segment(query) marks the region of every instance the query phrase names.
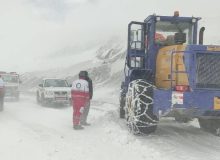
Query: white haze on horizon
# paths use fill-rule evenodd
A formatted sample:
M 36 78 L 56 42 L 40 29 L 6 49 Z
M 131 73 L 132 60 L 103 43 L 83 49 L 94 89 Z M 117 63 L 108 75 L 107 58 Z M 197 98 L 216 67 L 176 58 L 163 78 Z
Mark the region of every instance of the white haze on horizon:
M 220 2 L 216 0 L 205 1 L 195 0 L 193 2 L 189 0 L 182 1 L 174 0 L 167 1 L 161 0 L 0 0 L 0 56 L 1 60 L 0 65 L 0 70 L 24 72 L 29 71 L 38 70 L 40 65 L 41 60 L 46 58 L 50 55 L 66 47 L 96 45 L 111 38 L 111 36 L 118 36 L 126 39 L 127 25 L 131 20 L 142 21 L 149 15 L 155 13 L 162 15 L 172 15 L 174 10 L 180 10 L 180 15 L 189 16 L 204 17 L 201 21 L 201 26 L 206 26 L 205 37 L 205 44 L 220 44 L 220 36 L 218 37 L 220 22 L 217 20 L 220 18 L 219 7 Z

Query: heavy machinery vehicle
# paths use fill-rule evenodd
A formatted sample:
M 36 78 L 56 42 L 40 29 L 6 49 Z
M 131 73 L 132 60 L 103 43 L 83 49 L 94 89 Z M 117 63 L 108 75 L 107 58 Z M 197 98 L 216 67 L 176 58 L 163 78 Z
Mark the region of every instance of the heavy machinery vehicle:
M 196 17 L 180 17 L 179 12 L 175 12 L 173 16 L 168 16 L 150 15 L 142 22 L 133 21 L 128 24 L 128 42 L 127 53 L 124 70 L 125 78 L 121 85 L 120 106 L 120 118 L 126 118 L 127 124 L 133 133 L 137 134 L 139 133 L 148 134 L 155 131 L 160 117 L 164 116 L 169 117 L 175 117 L 176 121 L 185 122 L 197 117 L 201 128 L 219 135 L 220 129 L 220 46 L 214 45 L 203 45 L 203 35 L 205 28 L 201 27 L 198 34 L 198 21 L 202 18 Z
M 11 73 L 4 72 L 0 72 L 0 76 L 1 75 L 3 80 L 5 83 L 5 97 L 12 98 L 13 98 L 18 101 L 20 96 L 20 84 L 21 82 L 19 74 L 15 72 L 9 72 Z

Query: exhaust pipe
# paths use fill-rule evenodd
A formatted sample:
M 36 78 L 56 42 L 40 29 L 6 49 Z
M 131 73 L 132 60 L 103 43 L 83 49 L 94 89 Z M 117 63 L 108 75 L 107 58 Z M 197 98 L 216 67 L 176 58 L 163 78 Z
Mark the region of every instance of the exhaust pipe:
M 202 45 L 203 45 L 203 39 L 205 28 L 206 27 L 202 27 L 199 32 L 199 44 Z

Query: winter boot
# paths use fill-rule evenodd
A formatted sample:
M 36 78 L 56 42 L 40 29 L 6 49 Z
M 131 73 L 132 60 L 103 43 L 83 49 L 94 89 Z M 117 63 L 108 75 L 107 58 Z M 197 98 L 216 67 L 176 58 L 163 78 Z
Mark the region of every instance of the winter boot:
M 80 125 L 75 125 L 72 127 L 76 130 L 80 130 L 85 129 Z
M 86 126 L 90 126 L 91 124 L 86 122 L 82 122 L 81 125 Z

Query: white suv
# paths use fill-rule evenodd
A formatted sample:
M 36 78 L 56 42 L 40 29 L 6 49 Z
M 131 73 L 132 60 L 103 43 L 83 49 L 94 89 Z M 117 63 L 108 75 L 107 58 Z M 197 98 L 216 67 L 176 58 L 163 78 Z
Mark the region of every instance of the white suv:
M 42 81 L 38 86 L 36 96 L 37 102 L 43 105 L 50 103 L 58 103 L 67 104 L 71 103 L 71 89 L 70 84 L 69 86 L 67 82 L 65 79 L 51 78 L 46 78 L 42 80 Z

